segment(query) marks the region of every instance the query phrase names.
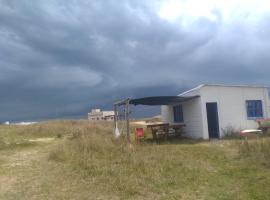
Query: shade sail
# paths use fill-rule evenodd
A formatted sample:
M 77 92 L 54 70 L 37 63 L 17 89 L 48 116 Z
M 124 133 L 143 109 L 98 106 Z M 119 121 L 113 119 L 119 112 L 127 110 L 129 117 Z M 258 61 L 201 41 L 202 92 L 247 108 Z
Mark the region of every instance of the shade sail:
M 168 105 L 180 103 L 199 97 L 198 95 L 194 96 L 190 96 L 186 97 L 180 96 L 161 96 L 147 97 L 135 99 L 131 99 L 129 102 L 130 104 L 137 105 Z

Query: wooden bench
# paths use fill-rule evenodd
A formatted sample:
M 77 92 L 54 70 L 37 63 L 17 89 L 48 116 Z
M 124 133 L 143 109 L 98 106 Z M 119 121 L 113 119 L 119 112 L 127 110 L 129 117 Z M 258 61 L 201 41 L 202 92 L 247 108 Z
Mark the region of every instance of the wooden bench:
M 174 129 L 175 133 L 175 136 L 180 136 L 184 133 L 183 128 L 187 125 L 183 124 L 173 124 L 168 126 L 170 127 L 168 128 Z
M 183 127 L 186 125 L 182 124 L 174 124 L 170 125 L 169 123 L 161 123 L 157 124 L 147 125 L 147 128 L 151 128 L 153 139 L 155 140 L 161 137 L 165 139 L 166 139 L 170 136 L 180 136 L 183 132 Z M 171 131 L 172 130 L 174 131 Z
M 147 128 L 150 128 L 152 132 L 152 135 L 154 140 L 158 139 L 158 137 L 162 137 L 167 138 L 167 134 L 169 129 L 169 123 L 159 123 L 155 124 L 147 125 Z

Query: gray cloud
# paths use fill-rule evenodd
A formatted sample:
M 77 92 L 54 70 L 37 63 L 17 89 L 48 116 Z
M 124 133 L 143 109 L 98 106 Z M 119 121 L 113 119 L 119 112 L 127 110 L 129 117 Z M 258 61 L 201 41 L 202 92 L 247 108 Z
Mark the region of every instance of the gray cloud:
M 110 108 L 114 100 L 127 96 L 136 97 L 155 95 L 173 95 L 201 83 L 241 83 L 269 85 L 268 79 L 270 59 L 268 55 L 270 48 L 270 42 L 268 38 L 270 30 L 268 12 L 256 12 L 256 18 L 251 18 L 248 13 L 227 22 L 221 11 L 217 9 L 212 12 L 216 20 L 201 16 L 191 20 L 186 16 L 180 16 L 177 20 L 172 22 L 160 17 L 157 11 L 160 1 L 146 1 L 116 0 L 101 1 L 43 0 L 39 1 L 19 0 L 0 0 L 0 89 L 1 93 L 0 104 L 0 121 L 7 120 L 29 120 L 53 118 L 78 117 L 84 116 L 92 106 Z

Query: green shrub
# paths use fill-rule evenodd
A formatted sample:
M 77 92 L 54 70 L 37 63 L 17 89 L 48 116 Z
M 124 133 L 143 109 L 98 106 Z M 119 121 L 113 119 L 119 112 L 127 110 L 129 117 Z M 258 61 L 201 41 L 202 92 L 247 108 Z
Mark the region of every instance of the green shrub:
M 240 130 L 239 130 L 232 126 L 227 126 L 227 127 L 222 129 L 223 135 L 224 138 L 227 139 L 236 138 L 240 138 Z

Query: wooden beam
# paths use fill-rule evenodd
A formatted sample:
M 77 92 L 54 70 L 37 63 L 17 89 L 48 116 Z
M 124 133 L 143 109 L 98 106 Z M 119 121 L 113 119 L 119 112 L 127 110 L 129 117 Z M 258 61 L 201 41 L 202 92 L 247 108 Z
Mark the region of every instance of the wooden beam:
M 117 113 L 117 107 L 118 106 L 114 105 L 114 131 L 116 130 L 117 116 L 118 118 Z
M 118 106 L 125 106 L 125 112 L 124 116 L 125 114 L 126 125 L 127 139 L 128 143 L 131 143 L 130 134 L 130 126 L 129 122 L 130 124 L 129 117 L 130 112 L 129 110 L 130 98 L 129 98 L 122 100 L 114 103 L 114 111 L 115 113 L 114 126 L 116 130 L 117 117 L 118 116 L 117 111 Z
M 127 136 L 128 143 L 131 143 L 130 137 L 130 133 L 129 120 L 129 99 L 127 99 L 125 103 L 125 108 L 126 106 L 125 111 L 125 116 L 126 122 Z
M 129 103 L 130 99 L 128 97 L 127 99 L 121 100 L 114 103 L 114 105 L 121 106 L 121 105 L 125 105 L 128 100 Z

